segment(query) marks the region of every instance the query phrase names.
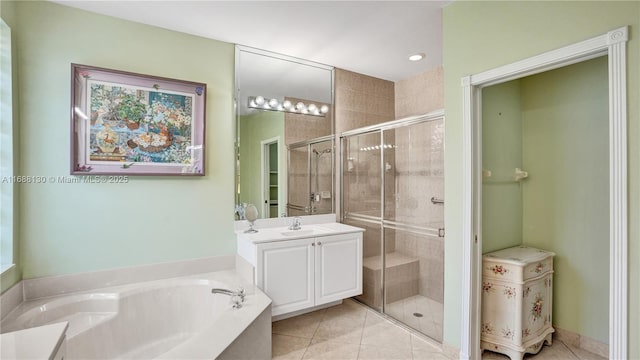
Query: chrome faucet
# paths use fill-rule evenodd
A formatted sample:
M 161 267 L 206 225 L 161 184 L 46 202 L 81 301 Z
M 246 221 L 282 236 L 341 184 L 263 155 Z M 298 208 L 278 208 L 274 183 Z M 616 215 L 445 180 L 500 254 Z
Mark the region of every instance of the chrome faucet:
M 212 294 L 224 294 L 230 296 L 233 303 L 233 309 L 237 309 L 242 307 L 242 304 L 245 300 L 245 290 L 241 287 L 237 291 L 227 290 L 229 289 L 214 288 L 211 290 Z
M 293 220 L 293 222 L 289 227 L 288 229 L 291 230 L 300 230 L 301 228 L 301 221 L 300 217 L 295 217 Z

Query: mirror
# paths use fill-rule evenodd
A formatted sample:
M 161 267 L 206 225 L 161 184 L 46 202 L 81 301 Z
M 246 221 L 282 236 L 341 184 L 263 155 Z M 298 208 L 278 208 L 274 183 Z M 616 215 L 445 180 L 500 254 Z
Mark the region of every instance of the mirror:
M 321 150 L 316 149 L 319 143 L 333 142 L 333 67 L 245 46 L 236 46 L 236 210 L 244 204 L 256 204 L 259 218 L 307 215 L 333 212 L 333 193 L 333 145 L 324 145 Z M 299 153 L 304 147 L 306 158 L 300 159 Z M 243 211 L 236 211 L 236 218 L 241 220 Z M 332 160 L 330 165 L 324 165 L 328 159 Z M 291 162 L 292 155 L 295 161 Z

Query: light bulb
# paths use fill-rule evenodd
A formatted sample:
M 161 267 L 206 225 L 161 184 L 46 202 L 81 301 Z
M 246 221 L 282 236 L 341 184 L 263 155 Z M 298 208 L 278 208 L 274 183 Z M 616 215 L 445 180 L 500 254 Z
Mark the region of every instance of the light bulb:
M 316 105 L 312 103 L 308 105 L 308 110 L 312 113 L 316 113 L 316 112 L 318 109 Z
M 423 53 L 416 53 L 418 54 L 414 54 L 410 56 L 409 55 L 409 60 L 412 61 L 419 61 L 425 58 L 426 55 Z
M 296 109 L 299 110 L 305 109 L 305 104 L 301 102 L 298 102 L 296 105 Z
M 328 105 L 323 105 L 320 107 L 320 111 L 323 115 L 324 114 L 328 113 L 329 109 Z
M 290 109 L 292 105 L 291 101 L 287 100 L 285 100 L 282 105 L 284 109 L 288 110 Z
M 260 96 L 256 96 L 255 99 L 255 103 L 259 106 L 263 105 L 265 101 L 264 97 Z
M 269 100 L 269 106 L 272 108 L 277 108 L 277 107 L 279 103 L 277 99 L 273 98 Z

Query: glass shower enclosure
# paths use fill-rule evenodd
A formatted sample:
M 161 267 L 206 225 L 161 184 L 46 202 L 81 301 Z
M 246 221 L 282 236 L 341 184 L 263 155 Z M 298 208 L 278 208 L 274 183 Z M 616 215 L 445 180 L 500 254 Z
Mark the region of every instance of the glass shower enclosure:
M 333 179 L 334 159 L 334 136 L 327 136 L 307 141 L 288 145 L 288 187 L 287 208 L 288 216 L 294 216 L 328 214 L 334 212 L 333 192 L 334 183 Z
M 373 308 L 438 341 L 442 341 L 444 265 L 444 229 L 443 224 L 444 210 L 444 175 L 443 171 L 444 115 L 440 112 L 423 116 L 391 122 L 343 133 L 341 137 L 342 197 L 341 217 L 344 223 L 365 228 L 363 243 L 363 294 L 357 299 Z

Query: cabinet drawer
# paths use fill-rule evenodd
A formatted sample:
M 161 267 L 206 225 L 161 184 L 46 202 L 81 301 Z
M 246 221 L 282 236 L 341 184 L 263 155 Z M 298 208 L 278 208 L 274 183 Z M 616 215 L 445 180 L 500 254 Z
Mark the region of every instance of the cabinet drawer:
M 552 256 L 547 258 L 540 261 L 529 264 L 525 267 L 523 276 L 525 281 L 553 271 L 553 260 Z

